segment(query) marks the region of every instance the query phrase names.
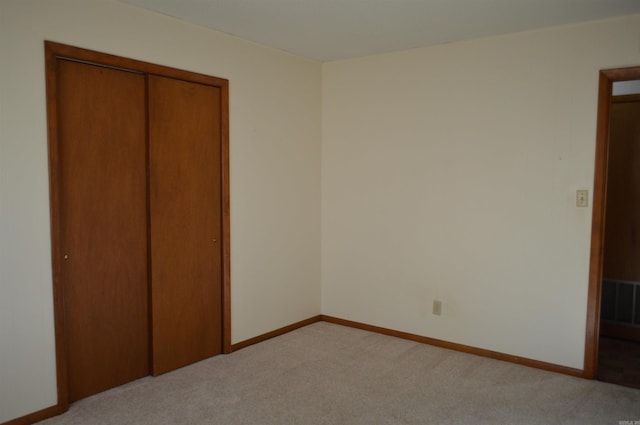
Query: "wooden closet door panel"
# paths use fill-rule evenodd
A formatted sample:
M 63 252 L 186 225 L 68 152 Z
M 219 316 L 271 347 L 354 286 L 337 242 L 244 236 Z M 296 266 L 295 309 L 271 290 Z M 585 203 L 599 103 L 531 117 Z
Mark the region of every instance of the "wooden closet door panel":
M 64 256 L 62 272 L 70 402 L 149 374 L 149 344 L 147 250 L 145 78 L 138 74 L 58 59 L 57 99 L 60 170 L 59 180 L 61 211 L 61 251 Z
M 221 251 L 221 114 L 219 88 L 157 76 L 149 76 L 149 134 L 151 259 L 153 375 L 159 374 L 203 359 L 222 352 Z

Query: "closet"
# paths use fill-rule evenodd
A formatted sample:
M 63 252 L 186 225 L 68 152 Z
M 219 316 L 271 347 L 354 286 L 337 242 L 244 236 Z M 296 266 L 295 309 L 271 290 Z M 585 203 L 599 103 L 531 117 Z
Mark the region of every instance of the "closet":
M 46 41 L 47 92 L 55 315 L 59 397 L 65 404 L 150 374 L 158 375 L 229 350 L 229 304 L 228 139 L 228 84 L 225 80 L 58 44 Z

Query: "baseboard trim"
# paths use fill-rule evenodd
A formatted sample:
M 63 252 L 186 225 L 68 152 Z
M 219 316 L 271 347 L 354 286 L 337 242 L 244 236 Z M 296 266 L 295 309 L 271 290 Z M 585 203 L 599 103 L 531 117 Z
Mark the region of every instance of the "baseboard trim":
M 29 425 L 64 413 L 68 409 L 66 409 L 60 405 L 55 405 L 50 407 L 37 411 L 15 419 L 10 420 L 1 424 L 0 425 Z
M 318 315 L 292 324 L 275 330 L 231 345 L 231 352 L 237 351 L 247 347 L 290 332 L 297 329 L 320 321 L 322 316 Z
M 422 336 L 357 322 L 325 315 L 320 315 L 321 322 L 322 321 L 373 332 L 448 349 L 498 360 L 509 362 L 521 365 L 583 378 L 585 373 L 581 370 L 540 361 L 502 353 L 470 346 Z

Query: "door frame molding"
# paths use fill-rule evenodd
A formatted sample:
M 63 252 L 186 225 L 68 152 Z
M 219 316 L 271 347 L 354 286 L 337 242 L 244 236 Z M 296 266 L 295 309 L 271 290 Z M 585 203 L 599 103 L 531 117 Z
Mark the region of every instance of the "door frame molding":
M 583 377 L 593 379 L 597 376 L 598 350 L 600 327 L 603 263 L 606 211 L 606 200 L 608 165 L 609 133 L 613 83 L 619 81 L 640 80 L 640 67 L 630 67 L 601 70 L 599 74 L 599 81 L 594 179 L 590 261 L 587 307 L 586 333 Z
M 222 203 L 221 207 L 222 227 L 222 295 L 222 353 L 231 353 L 230 270 L 230 199 L 229 168 L 229 103 L 228 80 L 197 73 L 85 49 L 45 40 L 45 61 L 48 151 L 50 203 L 53 297 L 58 408 L 60 412 L 68 410 L 68 369 L 66 347 L 67 341 L 65 332 L 64 313 L 64 299 L 62 279 L 62 264 L 60 210 L 60 196 L 58 184 L 60 174 L 58 148 L 59 150 L 57 119 L 57 59 L 63 59 L 88 63 L 135 72 L 157 75 L 216 87 L 220 89 L 221 97 L 221 183 Z

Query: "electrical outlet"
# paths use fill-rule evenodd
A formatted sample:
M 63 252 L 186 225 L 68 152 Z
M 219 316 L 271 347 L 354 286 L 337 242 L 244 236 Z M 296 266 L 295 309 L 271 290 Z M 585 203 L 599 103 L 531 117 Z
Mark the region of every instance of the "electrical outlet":
M 435 300 L 434 299 L 433 304 L 432 314 L 440 316 L 442 311 L 442 304 L 440 300 Z

